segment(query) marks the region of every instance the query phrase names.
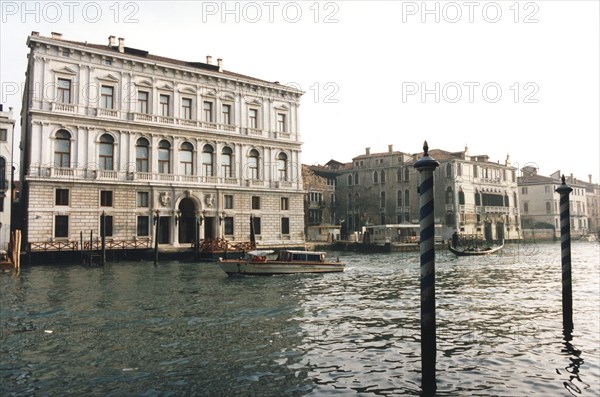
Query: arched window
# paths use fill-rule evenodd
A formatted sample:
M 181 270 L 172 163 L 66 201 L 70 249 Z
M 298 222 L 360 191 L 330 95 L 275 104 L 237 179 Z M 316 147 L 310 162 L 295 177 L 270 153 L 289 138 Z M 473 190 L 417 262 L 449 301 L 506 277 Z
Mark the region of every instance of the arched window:
M 260 178 L 259 169 L 259 153 L 256 149 L 252 149 L 249 154 L 248 159 L 248 169 L 249 175 L 247 176 L 251 179 L 256 179 L 256 180 Z
M 185 142 L 181 144 L 181 148 L 179 156 L 181 167 L 185 175 L 194 175 L 194 150 L 193 145 L 189 142 Z
M 446 192 L 446 198 L 445 203 L 448 204 L 452 204 L 454 203 L 453 198 L 453 192 L 451 187 L 447 187 Z
M 449 162 L 446 166 L 446 175 L 447 177 L 451 177 L 453 176 L 452 173 L 452 164 L 450 163 Z
M 354 173 L 354 184 L 357 185 L 359 184 L 359 177 L 358 173 Z
M 397 182 L 401 182 L 402 180 L 402 169 L 399 168 L 399 170 L 398 168 L 396 173 L 398 175 L 396 176 Z
M 348 186 L 352 186 L 353 178 L 351 174 L 349 174 L 347 178 L 347 184 Z
M 398 190 L 397 193 L 397 207 L 402 207 L 402 196 L 403 192 L 400 190 Z
M 231 148 L 229 147 L 225 147 L 222 149 L 221 156 L 221 161 L 223 177 L 229 178 L 233 177 L 232 170 L 232 163 L 233 161 L 232 156 L 233 152 Z
M 202 176 L 214 176 L 213 167 L 214 161 L 214 150 L 212 146 L 207 144 L 208 145 L 204 145 L 202 155 Z
M 528 202 L 525 202 L 523 206 L 524 210 L 524 213 L 528 213 L 528 209 L 529 207 Z
M 404 181 L 407 182 L 409 181 L 409 167 L 406 167 L 404 171 Z
M 385 182 L 385 172 L 386 171 L 382 170 L 380 176 L 380 180 L 383 185 Z
M 136 143 L 136 172 L 149 172 L 149 141 L 144 138 L 139 138 Z
M 99 168 L 102 170 L 114 170 L 114 139 L 111 135 L 107 134 L 103 134 L 100 138 L 99 151 Z
M 380 192 L 380 208 L 384 209 L 385 208 L 385 204 L 386 198 L 385 192 Z
M 58 130 L 55 136 L 54 166 L 61 168 L 70 168 L 70 141 L 71 137 L 70 133 L 64 130 Z
M 278 156 L 278 172 L 279 180 L 282 181 L 286 181 L 288 176 L 287 172 L 287 166 L 288 162 L 287 159 L 287 155 L 284 153 L 280 153 Z
M 404 206 L 409 206 L 410 204 L 410 192 L 407 188 L 405 191 L 404 204 Z
M 463 191 L 461 189 L 458 194 L 459 201 L 459 205 L 464 205 L 465 203 L 465 196 Z
M 378 172 L 376 171 L 374 171 L 373 176 L 373 183 L 378 183 Z
M 171 144 L 166 140 L 160 140 L 158 147 L 158 172 L 162 174 L 171 174 Z
M 476 206 L 480 206 L 481 204 L 481 196 L 478 190 L 477 192 L 476 190 L 475 195 L 475 204 Z

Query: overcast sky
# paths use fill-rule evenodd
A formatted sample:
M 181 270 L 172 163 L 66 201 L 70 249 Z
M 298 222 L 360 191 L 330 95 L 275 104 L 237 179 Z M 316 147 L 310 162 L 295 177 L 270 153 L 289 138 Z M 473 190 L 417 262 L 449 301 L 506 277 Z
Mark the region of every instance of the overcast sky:
M 224 69 L 301 88 L 305 93 L 301 100 L 300 121 L 303 144 L 302 163 L 323 164 L 332 159 L 347 163 L 370 147 L 372 153 L 387 151 L 389 143 L 397 150 L 412 153 L 420 151 L 426 138 L 431 148 L 458 151 L 468 145 L 470 154 L 488 154 L 492 161 L 504 162 L 508 153 L 514 166 L 537 165 L 544 176 L 559 170 L 585 180 L 592 174 L 594 183 L 599 181 L 600 163 L 599 1 L 475 1 L 441 2 L 381 1 L 266 1 L 248 2 L 220 1 L 40 2 L 2 1 L 0 78 L 2 83 L 0 102 L 20 113 L 27 49 L 25 42 L 32 30 L 46 36 L 59 31 L 64 39 L 105 44 L 109 35 L 125 38 L 125 46 L 143 49 L 157 55 L 192 61 L 205 61 L 206 55 L 224 59 Z

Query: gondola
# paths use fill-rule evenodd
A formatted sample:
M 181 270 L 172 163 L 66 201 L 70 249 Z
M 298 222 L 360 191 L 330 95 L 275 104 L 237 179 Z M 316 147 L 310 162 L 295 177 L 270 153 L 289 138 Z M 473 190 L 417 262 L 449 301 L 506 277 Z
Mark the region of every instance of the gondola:
M 450 244 L 448 245 L 448 249 L 453 253 L 458 256 L 477 256 L 494 254 L 502 249 L 504 245 L 504 240 L 500 245 L 488 247 L 469 246 L 459 247 L 455 247 Z

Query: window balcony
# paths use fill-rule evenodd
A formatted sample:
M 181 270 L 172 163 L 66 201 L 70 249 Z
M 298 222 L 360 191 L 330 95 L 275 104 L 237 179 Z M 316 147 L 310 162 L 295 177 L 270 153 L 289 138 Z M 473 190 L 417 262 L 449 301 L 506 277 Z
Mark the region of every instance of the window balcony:
M 120 113 L 118 110 L 101 108 L 96 108 L 96 116 L 99 117 L 118 118 L 120 117 Z
M 72 104 L 67 104 L 55 102 L 51 102 L 51 109 L 52 111 L 61 112 L 73 113 L 77 113 L 77 106 L 76 106 Z
M 146 172 L 138 172 L 125 169 L 121 170 L 104 170 L 93 167 L 76 167 L 70 168 L 56 167 L 52 164 L 47 166 L 31 165 L 25 178 L 30 181 L 46 181 L 58 184 L 65 182 L 76 182 L 103 181 L 113 183 L 142 183 L 146 185 L 150 183 L 159 184 L 179 184 L 185 186 L 221 185 L 250 187 L 255 188 L 272 188 L 277 185 L 283 187 L 293 188 L 297 184 L 289 181 L 274 181 L 258 179 L 244 179 L 233 176 L 216 176 L 173 174 Z

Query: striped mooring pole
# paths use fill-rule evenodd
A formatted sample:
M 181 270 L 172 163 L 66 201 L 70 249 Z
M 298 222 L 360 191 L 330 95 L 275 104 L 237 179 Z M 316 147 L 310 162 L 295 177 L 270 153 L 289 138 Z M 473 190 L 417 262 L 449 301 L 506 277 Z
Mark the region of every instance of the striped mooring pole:
M 424 154 L 414 165 L 420 176 L 419 195 L 420 217 L 420 280 L 421 302 L 421 337 L 422 389 L 425 396 L 435 394 L 436 388 L 436 335 L 435 296 L 435 243 L 433 177 L 434 170 L 439 166 L 439 162 L 429 156 L 427 140 L 423 145 Z
M 562 179 L 562 184 L 555 190 L 560 196 L 559 206 L 560 216 L 561 250 L 562 284 L 562 298 L 563 320 L 563 330 L 569 334 L 573 329 L 572 298 L 571 258 L 570 223 L 570 205 L 569 194 L 574 190 L 565 183 L 565 177 L 563 174 Z

